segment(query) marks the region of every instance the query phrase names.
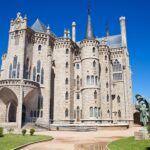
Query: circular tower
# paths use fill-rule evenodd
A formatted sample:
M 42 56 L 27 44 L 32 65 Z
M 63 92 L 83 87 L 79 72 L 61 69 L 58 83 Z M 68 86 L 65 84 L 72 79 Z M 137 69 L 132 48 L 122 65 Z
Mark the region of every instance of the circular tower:
M 98 49 L 99 45 L 99 41 L 98 41 L 95 39 L 94 34 L 92 28 L 90 13 L 90 11 L 88 11 L 88 20 L 86 33 L 85 38 L 80 44 L 81 50 L 81 56 L 82 74 L 82 116 L 83 122 L 93 122 L 97 121 L 100 117 L 100 93 L 99 78 L 100 74 L 99 59 Z

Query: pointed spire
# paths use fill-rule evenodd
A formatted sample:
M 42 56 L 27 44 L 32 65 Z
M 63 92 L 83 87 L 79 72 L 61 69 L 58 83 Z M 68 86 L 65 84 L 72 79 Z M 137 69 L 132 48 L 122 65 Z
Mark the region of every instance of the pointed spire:
M 90 12 L 91 14 L 90 9 L 90 0 L 88 0 L 88 21 L 86 30 L 85 39 L 86 39 L 90 40 L 95 39 L 94 33 L 93 32 L 91 20 L 91 17 Z

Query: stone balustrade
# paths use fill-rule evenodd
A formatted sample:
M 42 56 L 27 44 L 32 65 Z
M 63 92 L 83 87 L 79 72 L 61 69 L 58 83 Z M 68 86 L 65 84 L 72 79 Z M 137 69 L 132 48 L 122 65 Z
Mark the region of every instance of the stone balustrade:
M 24 80 L 18 79 L 6 79 L 4 80 L 0 80 L 0 87 L 9 86 L 22 86 L 27 87 L 36 88 L 40 87 L 39 83 L 29 80 L 23 79 Z

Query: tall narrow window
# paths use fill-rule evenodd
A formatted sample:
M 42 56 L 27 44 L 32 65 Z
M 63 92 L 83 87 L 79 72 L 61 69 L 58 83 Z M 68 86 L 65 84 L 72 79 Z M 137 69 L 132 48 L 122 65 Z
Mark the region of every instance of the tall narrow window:
M 33 81 L 37 80 L 36 79 L 36 67 L 34 67 L 33 70 Z
M 68 68 L 68 62 L 66 62 L 66 68 Z
M 121 111 L 119 109 L 118 114 L 118 118 L 121 118 Z
M 12 73 L 12 77 L 13 79 L 16 78 L 16 70 L 13 70 Z
M 77 76 L 77 90 L 79 90 L 80 82 L 79 76 Z
M 93 47 L 93 53 L 95 53 L 95 47 Z
M 108 72 L 108 68 L 106 66 L 105 72 L 107 73 Z
M 40 75 L 37 75 L 37 82 L 40 82 Z
M 94 94 L 94 99 L 97 99 L 97 91 L 95 91 Z
M 100 118 L 100 108 L 98 108 L 98 115 Z
M 68 117 L 68 108 L 66 108 L 65 113 L 65 117 Z
M 117 97 L 117 102 L 120 103 L 120 96 Z
M 109 95 L 107 93 L 107 102 L 109 102 Z
M 44 69 L 42 67 L 41 74 L 41 84 L 44 84 Z
M 38 60 L 37 65 L 37 73 L 40 73 L 41 68 L 41 64 L 40 60 Z
M 13 77 L 12 76 L 12 64 L 10 64 L 9 71 L 9 78 Z
M 13 62 L 13 69 L 16 69 L 17 67 L 17 56 L 15 56 Z
M 40 108 L 43 109 L 43 96 L 41 96 Z
M 80 68 L 79 64 L 77 64 L 76 67 L 78 70 Z
M 96 106 L 94 109 L 94 116 L 97 118 L 98 117 L 97 108 Z
M 90 76 L 87 76 L 87 85 L 90 85 Z
M 109 85 L 107 81 L 106 86 L 107 89 Z
M 20 72 L 20 63 L 18 63 L 17 70 L 17 78 L 19 78 Z
M 37 108 L 40 109 L 40 104 L 41 102 L 40 103 L 40 99 L 41 101 L 40 96 L 38 96 L 38 104 Z
M 90 107 L 90 117 L 93 117 L 93 107 Z
M 81 94 L 77 93 L 77 99 L 80 99 L 80 95 Z
M 96 63 L 94 59 L 93 65 L 94 69 L 96 67 Z
M 38 47 L 38 51 L 41 51 L 42 47 L 40 44 Z
M 91 76 L 91 85 L 94 85 L 94 76 Z
M 110 116 L 110 111 L 108 109 L 107 114 L 109 118 Z
M 66 78 L 65 83 L 67 86 L 68 84 L 68 78 Z
M 69 49 L 66 49 L 66 54 L 70 53 L 69 52 Z
M 115 60 L 112 67 L 113 69 L 113 80 L 122 80 L 122 67 L 118 60 Z
M 68 92 L 66 92 L 65 97 L 65 98 L 67 101 L 69 96 Z
M 96 75 L 95 80 L 95 84 L 98 85 L 98 77 Z

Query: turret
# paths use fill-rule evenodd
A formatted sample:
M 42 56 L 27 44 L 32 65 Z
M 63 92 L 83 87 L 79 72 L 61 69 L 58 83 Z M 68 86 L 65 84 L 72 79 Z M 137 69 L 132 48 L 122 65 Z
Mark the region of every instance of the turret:
M 76 22 L 72 22 L 72 41 L 76 42 Z
M 127 47 L 127 43 L 126 34 L 126 23 L 125 18 L 123 15 L 121 18 L 120 16 L 120 21 L 121 35 L 122 43 L 122 47 Z

